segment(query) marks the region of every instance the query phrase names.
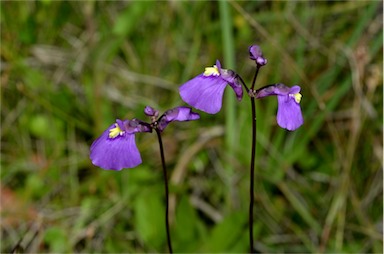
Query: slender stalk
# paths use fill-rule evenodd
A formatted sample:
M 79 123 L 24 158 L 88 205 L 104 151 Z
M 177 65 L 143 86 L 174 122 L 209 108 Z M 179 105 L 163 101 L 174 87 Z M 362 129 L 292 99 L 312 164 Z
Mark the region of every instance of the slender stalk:
M 250 174 L 250 195 L 249 216 L 249 227 L 250 249 L 250 253 L 253 253 L 254 249 L 253 232 L 253 218 L 254 196 L 254 179 L 255 165 L 256 143 L 256 111 L 255 98 L 254 96 L 250 96 L 251 101 L 252 119 L 252 146 L 251 153 Z M 256 65 L 256 69 L 252 83 L 251 88 L 251 92 L 252 90 L 253 92 L 256 81 L 257 76 L 260 68 L 259 65 Z
M 236 74 L 238 75 L 235 77 L 239 78 L 237 79 L 240 80 L 240 81 L 246 90 L 247 93 L 249 93 L 249 89 L 240 75 Z
M 258 64 L 256 67 L 256 69 L 253 80 L 251 87 L 251 90 L 254 90 L 255 82 L 256 84 L 256 79 L 258 75 L 259 70 L 260 68 Z
M 251 96 L 252 118 L 252 146 L 251 153 L 250 174 L 250 194 L 249 215 L 249 226 L 250 248 L 250 253 L 253 253 L 254 249 L 253 232 L 253 218 L 254 196 L 254 178 L 255 164 L 256 142 L 256 117 L 255 98 Z
M 161 159 L 163 171 L 164 180 L 165 188 L 166 205 L 165 218 L 166 226 L 167 238 L 168 248 L 170 253 L 173 253 L 172 248 L 170 233 L 169 226 L 169 220 L 168 216 L 169 212 L 169 199 L 168 182 L 166 166 L 165 162 L 163 145 L 160 131 L 156 127 L 155 129 L 157 134 L 160 150 Z

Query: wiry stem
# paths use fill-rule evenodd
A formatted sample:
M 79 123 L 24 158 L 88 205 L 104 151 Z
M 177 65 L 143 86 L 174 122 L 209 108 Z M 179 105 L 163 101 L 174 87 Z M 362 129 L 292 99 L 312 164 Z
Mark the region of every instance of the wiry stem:
M 256 69 L 253 80 L 251 87 L 251 90 L 254 90 L 255 82 L 256 84 L 256 79 L 258 75 L 259 70 L 260 68 L 258 64 L 256 67 Z
M 252 147 L 251 152 L 250 175 L 250 193 L 249 216 L 249 226 L 250 248 L 250 253 L 253 253 L 254 249 L 253 232 L 253 218 L 254 196 L 254 177 L 255 165 L 256 143 L 256 112 L 255 99 L 254 95 L 250 95 L 253 93 L 256 81 L 256 80 L 260 67 L 259 65 L 256 65 L 256 69 L 252 83 L 250 91 L 252 92 L 250 93 L 249 93 L 251 101 L 252 119 Z
M 250 248 L 250 253 L 253 253 L 254 249 L 253 232 L 253 218 L 254 196 L 254 178 L 255 164 L 256 142 L 256 117 L 255 98 L 251 96 L 252 118 L 252 146 L 251 153 L 250 174 L 250 194 L 249 215 L 249 226 Z
M 157 134 L 160 150 L 161 159 L 163 171 L 164 181 L 165 187 L 166 207 L 165 217 L 166 225 L 167 238 L 168 248 L 170 253 L 173 253 L 172 248 L 170 233 L 169 226 L 169 221 L 168 217 L 169 211 L 169 197 L 168 184 L 167 173 L 164 155 L 164 151 L 162 142 L 160 130 L 159 131 L 156 127 L 155 129 Z
M 246 90 L 247 93 L 249 93 L 249 89 L 240 75 L 236 74 L 236 76 L 238 79 L 242 84 Z

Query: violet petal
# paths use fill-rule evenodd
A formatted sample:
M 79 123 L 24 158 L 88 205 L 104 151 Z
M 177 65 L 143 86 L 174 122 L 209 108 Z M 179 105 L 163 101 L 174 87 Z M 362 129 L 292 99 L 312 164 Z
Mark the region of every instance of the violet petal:
M 288 130 L 292 131 L 300 127 L 303 123 L 303 118 L 300 106 L 295 100 L 294 97 L 287 95 L 279 95 L 277 96 L 278 100 L 278 103 L 277 122 L 279 126 Z
M 286 95 L 290 93 L 291 88 L 280 83 L 277 84 L 269 85 L 261 88 L 256 91 L 256 98 L 262 98 L 267 96 L 276 95 Z
M 180 95 L 185 102 L 194 107 L 205 112 L 210 114 L 214 114 L 220 111 L 222 104 L 223 94 L 226 87 L 226 81 L 219 76 L 205 76 L 201 74 L 196 77 L 188 81 L 179 88 Z
M 110 130 L 115 128 L 116 124 L 113 124 L 97 139 L 92 143 L 90 150 L 90 158 L 93 164 L 104 169 L 111 170 L 120 170 L 124 168 L 132 168 L 138 166 L 142 162 L 140 154 L 136 146 L 135 139 L 135 135 L 130 133 L 126 132 L 113 138 L 109 137 Z
M 163 116 L 160 120 L 158 124 L 160 124 L 158 126 L 159 130 L 163 131 L 168 124 L 173 121 L 185 121 L 196 120 L 200 118 L 199 114 L 195 112 L 192 112 L 192 109 L 188 107 L 176 107 L 165 112 Z
M 239 82 L 238 77 L 237 79 L 237 74 L 233 71 L 232 70 L 220 69 L 220 77 L 223 79 L 231 86 L 235 93 L 237 97 L 238 101 L 241 101 L 243 96 L 243 91 L 242 86 Z

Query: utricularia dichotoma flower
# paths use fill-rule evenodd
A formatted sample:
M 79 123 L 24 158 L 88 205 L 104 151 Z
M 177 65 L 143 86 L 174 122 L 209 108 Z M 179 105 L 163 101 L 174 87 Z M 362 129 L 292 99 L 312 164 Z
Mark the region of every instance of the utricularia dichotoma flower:
M 278 104 L 277 118 L 277 122 L 279 126 L 288 130 L 292 131 L 300 127 L 303 123 L 303 118 L 300 106 L 300 103 L 302 96 L 300 93 L 301 88 L 298 86 L 288 87 L 283 84 L 277 84 L 266 86 L 256 91 L 256 98 L 261 98 L 274 95 L 277 96 Z
M 147 106 L 144 111 L 146 115 L 151 117 L 151 124 L 137 119 L 129 120 L 121 120 L 117 119 L 115 123 L 111 125 L 108 129 L 104 131 L 102 135 L 93 142 L 90 149 L 90 158 L 93 164 L 104 169 L 113 170 L 120 170 L 124 168 L 132 168 L 137 166 L 142 163 L 142 160 L 135 141 L 135 133 L 142 132 L 152 132 L 153 129 L 157 129 L 162 132 L 170 122 L 177 121 L 185 121 L 196 120 L 200 118 L 199 114 L 194 112 L 188 107 L 176 107 L 167 111 L 157 119 L 159 112 L 148 106 Z
M 222 104 L 223 94 L 227 85 L 231 86 L 235 93 L 239 102 L 242 98 L 243 94 L 242 87 L 235 72 L 226 69 L 222 69 L 218 59 L 213 67 L 207 67 L 203 73 L 188 81 L 179 88 L 180 94 L 184 101 L 195 108 L 211 114 L 215 114 L 220 111 Z
M 303 117 L 301 112 L 300 103 L 302 95 L 299 93 L 301 88 L 298 86 L 288 87 L 283 84 L 275 84 L 260 88 L 254 92 L 252 90 L 251 92 L 257 99 L 262 98 L 267 96 L 276 95 L 278 99 L 278 103 L 277 122 L 279 126 L 288 130 L 292 131 L 300 127 L 303 123 Z M 258 45 L 253 45 L 249 47 L 249 55 L 250 59 L 255 61 L 259 68 L 267 63 L 267 59 L 264 58 L 261 50 Z

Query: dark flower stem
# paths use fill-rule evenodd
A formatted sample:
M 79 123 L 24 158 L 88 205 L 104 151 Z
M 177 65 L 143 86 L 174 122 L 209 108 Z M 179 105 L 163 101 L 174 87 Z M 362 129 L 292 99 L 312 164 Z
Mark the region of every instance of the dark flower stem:
M 172 248 L 170 233 L 169 226 L 169 220 L 168 216 L 169 212 L 169 199 L 168 182 L 166 166 L 165 162 L 163 145 L 161 136 L 161 132 L 156 127 L 155 129 L 157 134 L 160 150 L 161 159 L 163 171 L 164 180 L 165 188 L 166 205 L 165 218 L 166 226 L 167 238 L 168 248 L 170 253 L 173 253 Z
M 255 102 L 255 98 L 251 96 L 252 118 L 252 145 L 251 154 L 250 175 L 250 194 L 249 215 L 249 226 L 250 248 L 250 253 L 253 253 L 254 249 L 253 232 L 253 218 L 254 196 L 254 178 L 255 164 L 256 142 L 256 115 Z
M 253 230 L 253 218 L 254 196 L 254 179 L 255 165 L 256 143 L 256 113 L 255 98 L 254 96 L 250 96 L 251 103 L 252 117 L 252 146 L 251 153 L 250 174 L 250 194 L 249 215 L 249 227 L 250 249 L 250 253 L 254 252 Z M 253 91 L 258 73 L 259 71 L 259 66 L 257 65 L 253 80 L 252 82 L 251 91 Z
M 257 79 L 258 73 L 260 68 L 258 64 L 256 67 L 256 69 L 253 80 L 251 88 L 251 90 L 253 90 L 256 82 L 256 77 Z
M 246 90 L 247 93 L 249 93 L 249 89 L 240 75 L 236 74 L 238 75 L 236 76 L 240 81 Z

